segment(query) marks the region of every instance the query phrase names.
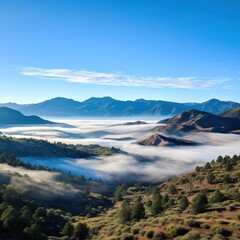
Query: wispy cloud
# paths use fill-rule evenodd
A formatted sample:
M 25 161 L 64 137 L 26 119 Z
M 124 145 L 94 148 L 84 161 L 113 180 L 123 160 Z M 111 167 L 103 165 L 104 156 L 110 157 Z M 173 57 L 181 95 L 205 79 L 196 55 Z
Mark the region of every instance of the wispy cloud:
M 228 78 L 202 79 L 195 77 L 140 77 L 117 73 L 107 73 L 87 71 L 80 70 L 62 69 L 47 69 L 31 67 L 24 67 L 21 71 L 21 75 L 36 77 L 45 78 L 53 80 L 60 80 L 70 82 L 80 83 L 97 84 L 102 85 L 125 86 L 130 86 L 147 87 L 158 88 L 167 87 L 174 88 L 197 89 L 199 88 L 204 89 L 208 89 L 218 87 L 224 87 L 226 82 L 231 80 Z

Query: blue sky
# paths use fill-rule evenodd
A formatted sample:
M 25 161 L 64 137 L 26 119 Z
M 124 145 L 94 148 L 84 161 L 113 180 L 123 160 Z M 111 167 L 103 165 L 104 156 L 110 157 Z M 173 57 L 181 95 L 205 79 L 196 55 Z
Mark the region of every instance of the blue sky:
M 93 96 L 97 97 L 108 96 L 123 100 L 140 98 L 151 99 L 158 99 L 183 102 L 196 101 L 204 101 L 214 97 L 224 100 L 240 101 L 240 0 L 234 0 L 139 0 L 20 0 L 0 0 L 0 79 L 1 87 L 0 102 L 17 102 L 22 103 L 37 102 L 59 96 L 80 100 L 84 100 Z

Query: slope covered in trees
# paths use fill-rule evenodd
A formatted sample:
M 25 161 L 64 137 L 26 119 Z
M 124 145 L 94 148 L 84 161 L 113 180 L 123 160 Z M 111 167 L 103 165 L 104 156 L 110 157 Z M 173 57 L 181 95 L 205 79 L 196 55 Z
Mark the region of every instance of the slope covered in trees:
M 55 143 L 51 143 L 45 140 L 40 140 L 29 138 L 16 138 L 0 135 L 0 152 L 11 154 L 15 154 L 17 156 L 31 156 L 54 157 L 66 157 L 75 158 L 88 157 L 98 155 L 111 155 L 120 152 L 120 150 L 112 147 L 113 148 L 106 147 L 102 147 L 98 145 L 80 145 L 66 144 L 59 142 Z
M 232 157 L 226 156 L 224 157 L 220 156 L 215 160 L 201 167 L 197 166 L 195 171 L 172 179 L 159 185 L 153 186 L 141 186 L 138 184 L 132 187 L 124 189 L 119 187 L 116 194 L 119 196 L 119 189 L 121 189 L 121 197 L 114 207 L 107 212 L 97 217 L 91 218 L 80 218 L 74 225 L 78 222 L 84 222 L 90 227 L 90 239 L 138 239 L 142 240 L 151 239 L 176 239 L 180 240 L 201 239 L 240 239 L 240 194 L 239 190 L 240 184 L 240 156 L 235 155 Z

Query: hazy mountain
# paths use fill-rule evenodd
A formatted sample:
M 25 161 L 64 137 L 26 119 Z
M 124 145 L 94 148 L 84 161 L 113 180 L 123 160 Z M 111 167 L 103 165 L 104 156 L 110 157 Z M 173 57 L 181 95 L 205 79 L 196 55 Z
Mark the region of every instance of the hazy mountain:
M 211 100 L 198 104 L 194 104 L 190 107 L 193 109 L 197 109 L 198 110 L 207 112 L 215 114 L 219 114 L 229 110 L 230 109 L 237 107 L 240 107 L 240 104 L 235 102 L 227 101 L 221 101 L 217 99 L 211 99 Z
M 171 118 L 166 119 L 159 122 L 159 123 L 163 123 L 168 125 L 157 127 L 158 132 L 159 131 L 163 131 L 176 132 L 180 131 L 185 132 L 192 132 L 196 131 L 205 132 L 231 133 L 240 133 L 240 119 L 234 118 L 229 118 L 213 115 L 213 114 L 197 110 L 187 110 Z
M 154 134 L 147 138 L 139 141 L 137 143 L 141 145 L 148 146 L 174 146 L 178 145 L 179 146 L 187 146 L 196 145 L 196 143 L 188 140 L 181 139 L 168 137 L 158 134 Z
M 224 112 L 240 105 L 239 103 L 233 102 L 226 102 L 215 99 L 210 100 L 206 102 L 200 103 L 179 103 L 166 101 L 156 100 L 150 100 L 140 99 L 133 101 L 122 101 L 114 99 L 110 97 L 97 98 L 93 97 L 86 100 L 82 102 L 75 101 L 71 99 L 57 97 L 40 103 L 34 104 L 24 105 L 20 105 L 13 103 L 2 104 L 3 106 L 7 106 L 20 111 L 25 114 L 34 114 L 44 116 L 117 116 L 159 116 L 174 115 L 182 112 L 186 110 L 195 109 L 212 113 L 217 114 Z
M 51 124 L 52 122 L 45 120 L 37 116 L 26 116 L 21 113 L 18 111 L 10 108 L 4 107 L 0 107 L 0 124 Z
M 240 119 L 240 107 L 235 107 L 237 108 L 234 108 L 219 115 L 219 116 L 223 117 L 238 118 Z

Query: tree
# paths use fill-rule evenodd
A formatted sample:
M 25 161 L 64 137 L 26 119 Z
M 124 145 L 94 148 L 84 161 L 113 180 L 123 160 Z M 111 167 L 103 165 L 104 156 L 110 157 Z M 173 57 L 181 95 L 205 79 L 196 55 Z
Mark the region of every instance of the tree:
M 130 205 L 127 201 L 123 201 L 123 202 L 119 211 L 119 218 L 121 223 L 125 223 L 129 221 L 131 221 L 132 216 L 131 213 L 131 209 Z
M 223 183 L 227 184 L 230 183 L 231 183 L 231 178 L 229 174 L 225 174 L 225 176 L 223 178 Z
M 171 184 L 168 189 L 169 193 L 172 194 L 176 194 L 177 192 L 177 188 L 172 184 Z
M 206 176 L 207 180 L 207 181 L 209 184 L 213 184 L 215 179 L 215 175 L 212 173 L 211 173 Z
M 132 207 L 132 219 L 139 220 L 145 217 L 145 208 L 142 202 L 136 202 Z
M 221 193 L 220 190 L 216 190 L 211 198 L 211 202 L 214 203 L 222 202 L 224 199 L 224 194 Z
M 227 161 L 226 165 L 225 166 L 226 171 L 228 172 L 232 170 L 233 168 L 233 166 L 230 161 Z
M 83 193 L 84 195 L 88 196 L 90 194 L 90 190 L 88 188 L 84 188 Z
M 206 208 L 206 206 L 208 202 L 206 195 L 201 193 L 201 194 L 198 195 L 194 198 L 191 207 L 192 205 L 192 211 L 197 214 L 200 213 L 201 213 L 205 212 Z
M 221 163 L 223 161 L 223 157 L 221 155 L 219 156 L 218 157 L 216 161 L 219 163 Z
M 162 212 L 163 208 L 162 207 L 162 196 L 158 193 L 154 195 L 153 198 L 151 209 L 152 214 L 155 215 L 161 212 Z
M 118 186 L 115 191 L 113 201 L 114 199 L 114 202 L 122 201 L 123 199 L 123 193 L 125 189 L 125 185 L 123 184 L 119 186 Z
M 29 236 L 32 238 L 30 239 L 37 240 L 41 239 L 41 227 L 40 229 L 39 225 L 35 224 L 33 224 L 29 227 L 27 227 L 24 229 L 24 233 Z
M 142 201 L 142 197 L 139 195 L 136 200 L 136 202 L 141 202 Z
M 80 240 L 84 240 L 88 237 L 89 233 L 89 229 L 86 223 L 79 223 L 74 227 L 74 231 L 73 232 L 75 237 Z
M 40 217 L 46 217 L 47 215 L 47 213 L 46 208 L 42 207 L 40 207 L 36 209 L 35 214 Z
M 168 194 L 164 194 L 163 198 L 162 199 L 162 206 L 166 206 L 165 205 L 169 200 L 169 195 Z
M 201 169 L 201 167 L 197 166 L 196 165 L 195 171 L 200 171 Z
M 181 211 L 183 211 L 189 206 L 189 202 L 186 196 L 184 196 L 180 198 L 179 203 L 179 207 Z
M 62 235 L 64 236 L 68 236 L 70 238 L 73 234 L 73 227 L 71 223 L 69 222 L 67 222 L 64 226 L 62 230 Z
M 205 170 L 211 169 L 212 168 L 209 162 L 207 162 L 204 167 Z

